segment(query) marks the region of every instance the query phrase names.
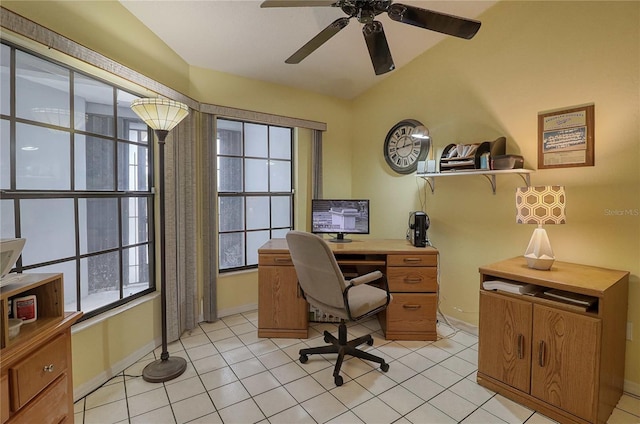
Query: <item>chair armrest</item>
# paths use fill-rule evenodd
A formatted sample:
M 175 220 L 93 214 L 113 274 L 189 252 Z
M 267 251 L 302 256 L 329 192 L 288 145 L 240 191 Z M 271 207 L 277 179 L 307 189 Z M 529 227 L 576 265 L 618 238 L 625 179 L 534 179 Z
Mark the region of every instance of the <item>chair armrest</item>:
M 383 272 L 377 270 L 357 277 L 348 281 L 349 284 L 355 286 L 375 281 L 383 277 Z

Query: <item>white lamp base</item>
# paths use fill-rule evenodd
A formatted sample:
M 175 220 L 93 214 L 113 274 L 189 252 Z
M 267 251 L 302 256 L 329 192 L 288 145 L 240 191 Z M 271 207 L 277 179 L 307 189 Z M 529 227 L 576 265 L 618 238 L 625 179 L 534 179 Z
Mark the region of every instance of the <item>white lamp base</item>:
M 540 226 L 534 230 L 528 246 L 524 255 L 527 261 L 528 267 L 533 269 L 546 270 L 550 269 L 555 260 L 546 231 Z

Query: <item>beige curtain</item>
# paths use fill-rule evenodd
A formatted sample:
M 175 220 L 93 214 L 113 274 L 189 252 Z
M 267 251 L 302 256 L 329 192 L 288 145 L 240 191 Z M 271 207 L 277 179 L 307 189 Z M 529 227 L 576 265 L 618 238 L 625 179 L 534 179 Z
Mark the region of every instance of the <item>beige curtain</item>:
M 313 129 L 312 132 L 312 192 L 312 198 L 317 199 L 323 199 L 323 190 L 322 153 L 322 131 Z
M 166 141 L 165 152 L 165 219 L 166 251 L 165 255 L 167 278 L 167 338 L 169 342 L 177 340 L 184 331 L 192 329 L 196 326 L 198 309 L 197 294 L 197 274 L 196 263 L 197 251 L 196 156 L 196 128 L 197 116 L 195 111 L 191 110 L 189 116 L 168 134 Z

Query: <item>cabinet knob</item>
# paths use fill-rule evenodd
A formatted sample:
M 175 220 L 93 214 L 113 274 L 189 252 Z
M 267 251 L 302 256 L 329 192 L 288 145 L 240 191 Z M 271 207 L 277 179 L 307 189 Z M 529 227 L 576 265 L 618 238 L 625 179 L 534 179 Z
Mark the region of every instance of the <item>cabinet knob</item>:
M 405 258 L 402 260 L 406 263 L 419 263 L 421 262 L 421 258 L 417 258 L 407 257 L 409 258 Z
M 410 284 L 417 284 L 422 282 L 422 278 L 420 277 L 409 277 L 405 278 L 405 283 Z
M 43 371 L 46 372 L 52 373 L 54 370 L 54 364 L 48 364 L 50 365 L 46 365 L 43 367 Z
M 542 339 L 539 343 L 539 356 L 538 358 L 539 366 L 544 368 L 546 360 L 545 355 L 545 343 Z
M 403 309 L 416 310 L 421 308 L 421 305 L 416 305 L 407 304 L 403 305 Z
M 517 353 L 518 359 L 523 359 L 524 357 L 524 337 L 522 334 L 518 334 L 517 339 Z

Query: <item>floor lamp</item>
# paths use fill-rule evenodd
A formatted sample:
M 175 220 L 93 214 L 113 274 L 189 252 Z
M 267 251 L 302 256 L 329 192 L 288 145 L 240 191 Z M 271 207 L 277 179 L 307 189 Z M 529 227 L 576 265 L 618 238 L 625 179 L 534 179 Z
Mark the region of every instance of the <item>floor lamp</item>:
M 143 98 L 134 100 L 131 105 L 131 109 L 149 126 L 153 129 L 158 139 L 159 149 L 159 166 L 160 176 L 158 186 L 158 190 L 160 198 L 160 240 L 161 274 L 161 301 L 162 323 L 162 349 L 161 358 L 147 365 L 143 370 L 143 380 L 155 383 L 169 381 L 181 375 L 186 369 L 186 360 L 180 357 L 170 357 L 167 348 L 166 277 L 165 238 L 165 206 L 164 183 L 164 149 L 166 136 L 174 127 L 188 115 L 189 111 L 188 107 L 181 103 L 166 99 L 156 98 Z

